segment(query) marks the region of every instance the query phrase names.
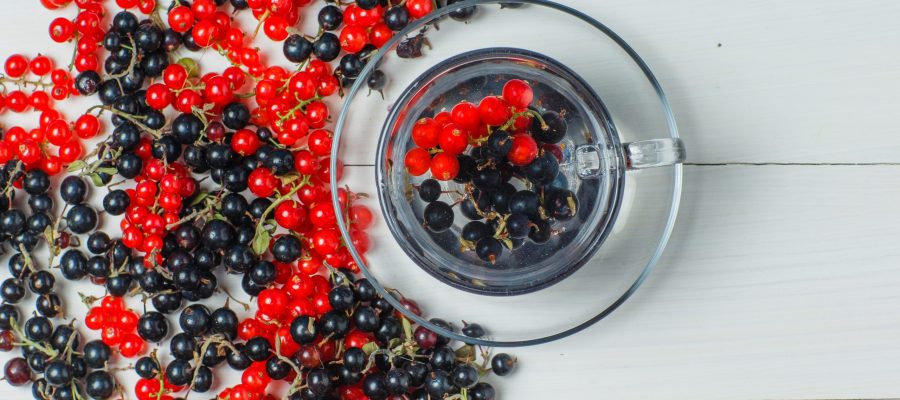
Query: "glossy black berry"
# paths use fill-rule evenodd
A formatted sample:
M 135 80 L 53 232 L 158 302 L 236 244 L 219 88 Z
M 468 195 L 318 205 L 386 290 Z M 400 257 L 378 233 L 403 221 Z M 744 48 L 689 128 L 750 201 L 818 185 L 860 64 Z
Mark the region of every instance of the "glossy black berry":
M 30 195 L 39 195 L 45 193 L 49 190 L 50 184 L 49 174 L 39 169 L 35 169 L 27 172 L 22 183 L 23 189 Z
M 367 332 L 374 332 L 380 325 L 380 318 L 377 312 L 372 307 L 366 306 L 359 306 L 353 313 L 352 317 L 354 324 L 360 331 Z
M 226 105 L 223 110 L 222 119 L 225 126 L 234 130 L 244 129 L 248 124 L 250 119 L 250 113 L 248 108 L 243 103 L 237 102 L 233 102 Z
M 92 368 L 104 368 L 111 355 L 111 350 L 109 346 L 100 340 L 94 340 L 86 343 L 83 349 L 84 359 L 88 366 Z
M 552 236 L 552 227 L 549 222 L 542 220 L 536 220 L 532 221 L 532 225 L 530 231 L 528 235 L 529 239 L 538 244 L 546 243 Z
M 539 210 L 539 196 L 535 192 L 527 190 L 521 190 L 512 196 L 509 203 L 509 210 L 513 213 L 521 213 L 530 216 L 537 215 Z
M 44 294 L 48 293 L 53 289 L 55 282 L 55 278 L 51 272 L 41 270 L 34 273 L 29 277 L 28 284 L 29 288 L 33 293 L 40 294 Z
M 559 163 L 555 156 L 549 152 L 545 152 L 537 158 L 531 163 L 524 168 L 525 175 L 529 181 L 538 186 L 541 186 L 549 184 L 553 182 L 559 173 Z
M 275 380 L 279 380 L 284 378 L 288 376 L 292 370 L 291 366 L 287 363 L 276 357 L 272 357 L 266 361 L 266 369 L 267 375 L 271 378 Z
M 44 317 L 31 317 L 25 323 L 23 329 L 26 337 L 32 341 L 37 342 L 41 342 L 50 338 L 53 332 L 53 327 L 50 321 Z
M 25 289 L 17 279 L 12 278 L 8 278 L 0 284 L 0 296 L 4 302 L 15 304 L 19 302 L 26 294 Z
M 47 364 L 44 373 L 44 377 L 51 386 L 60 387 L 68 384 L 72 381 L 73 375 L 73 371 L 71 366 L 60 360 L 56 360 Z
M 313 52 L 317 58 L 325 62 L 334 61 L 340 53 L 341 49 L 339 40 L 337 36 L 330 32 L 325 32 L 321 37 L 314 42 L 313 47 Z
M 63 253 L 62 257 L 60 259 L 60 266 L 63 277 L 69 280 L 77 280 L 87 276 L 87 259 L 83 253 L 77 249 L 70 249 Z
M 164 315 L 158 312 L 150 311 L 143 314 L 138 321 L 138 328 L 137 330 L 140 337 L 149 342 L 159 342 L 168 334 L 168 323 Z
M 210 331 L 213 333 L 219 333 L 225 335 L 229 340 L 233 340 L 237 335 L 238 319 L 235 312 L 225 307 L 214 310 L 210 317 Z
M 328 5 L 321 8 L 318 14 L 318 21 L 320 25 L 324 30 L 328 31 L 336 29 L 343 23 L 343 11 L 335 5 Z
M 138 27 L 139 23 L 135 15 L 130 12 L 126 11 L 121 11 L 114 16 L 112 26 L 115 30 L 123 34 L 133 33 Z
M 491 368 L 493 373 L 499 376 L 505 376 L 509 374 L 515 368 L 516 361 L 513 357 L 508 354 L 504 353 L 500 353 L 493 356 L 491 360 Z
M 270 355 L 272 350 L 268 340 L 262 337 L 254 337 L 247 341 L 243 351 L 246 356 L 253 361 L 265 361 Z
M 111 191 L 104 196 L 103 203 L 103 207 L 105 211 L 112 215 L 120 215 L 125 212 L 130 204 L 130 199 L 125 191 L 117 189 Z
M 216 250 L 223 250 L 232 244 L 235 239 L 235 231 L 233 227 L 225 221 L 219 220 L 212 220 L 207 223 L 202 230 L 201 236 L 205 245 L 211 249 Z
M 192 360 L 194 352 L 198 350 L 196 341 L 192 335 L 185 332 L 177 334 L 170 339 L 169 346 L 171 355 L 177 359 L 182 360 Z
M 354 282 L 354 288 L 357 298 L 361 301 L 369 301 L 374 300 L 377 296 L 377 292 L 374 286 L 369 280 L 364 278 L 360 278 Z
M 81 95 L 87 96 L 96 94 L 101 84 L 101 77 L 95 70 L 87 70 L 80 73 L 76 76 L 75 85 L 76 88 Z
M 409 23 L 410 19 L 409 10 L 405 7 L 400 6 L 396 7 L 391 7 L 385 12 L 384 17 L 385 24 L 393 31 L 399 31 L 405 28 Z
M 171 362 L 170 362 L 165 371 L 165 375 L 172 384 L 180 386 L 190 383 L 193 373 L 193 369 L 187 360 L 177 359 Z
M 236 346 L 237 352 L 227 348 L 226 360 L 229 365 L 232 369 L 239 370 L 245 370 L 251 365 L 252 361 L 251 359 L 247 357 L 243 349 L 246 347 L 242 344 L 237 344 Z
M 101 370 L 90 372 L 85 379 L 85 391 L 92 399 L 107 399 L 114 393 L 115 387 L 115 381 L 109 373 Z
M 309 58 L 313 51 L 313 44 L 307 39 L 301 35 L 295 34 L 288 37 L 283 44 L 283 53 L 286 59 L 295 63 L 301 63 Z
M 443 370 L 435 370 L 430 372 L 426 378 L 425 388 L 429 395 L 435 398 L 441 398 L 452 390 L 452 384 L 447 372 Z
M 343 358 L 344 365 L 352 371 L 357 372 L 362 372 L 365 368 L 368 362 L 368 357 L 362 349 L 356 348 L 350 348 L 345 351 Z
M 475 14 L 477 10 L 477 6 L 458 7 L 449 13 L 451 18 L 457 21 L 467 21 L 471 19 Z M 445 4 L 449 7 L 453 4 L 458 3 L 465 0 L 447 0 Z
M 66 220 L 68 224 L 68 228 L 73 232 L 77 234 L 83 234 L 92 231 L 97 226 L 98 220 L 96 211 L 90 206 L 86 204 L 78 204 L 70 209 L 66 215 Z
M 138 376 L 142 378 L 149 379 L 153 379 L 158 375 L 160 371 L 160 367 L 157 361 L 155 361 L 152 357 L 146 356 L 139 358 L 135 364 L 135 371 Z
M 77 176 L 68 176 L 60 183 L 60 194 L 63 200 L 67 203 L 73 205 L 81 203 L 84 201 L 88 190 L 86 182 L 81 178 Z
M 342 338 L 347 334 L 350 328 L 349 320 L 344 313 L 336 310 L 332 310 L 323 315 L 320 319 L 320 328 L 323 335 L 329 336 L 336 338 Z
M 363 388 L 364 394 L 370 398 L 377 399 L 383 399 L 387 397 L 388 393 L 385 382 L 385 374 L 379 371 L 368 375 L 363 382 Z
M 533 120 L 531 128 L 532 136 L 538 141 L 549 144 L 555 144 L 560 142 L 566 136 L 567 130 L 567 124 L 564 118 L 559 113 L 552 111 L 542 113 L 542 118 L 547 125 L 545 130 L 538 119 Z
M 350 309 L 354 305 L 355 299 L 355 295 L 353 289 L 348 286 L 337 286 L 330 291 L 328 296 L 330 304 L 334 310 L 342 311 Z
M 496 396 L 496 392 L 492 385 L 488 383 L 484 382 L 479 382 L 472 388 L 468 392 L 469 398 L 473 400 L 495 400 Z
M 478 381 L 479 377 L 478 372 L 473 366 L 466 364 L 455 366 L 451 373 L 451 378 L 454 385 L 460 388 L 472 388 Z
M 299 239 L 291 235 L 284 235 L 276 239 L 272 247 L 272 254 L 276 260 L 285 263 L 290 263 L 296 261 L 301 256 L 302 246 Z
M 12 327 L 13 321 L 18 322 L 19 320 L 19 314 L 15 306 L 8 304 L 2 304 L 0 307 L 0 329 L 6 330 L 10 330 Z
M 193 336 L 202 336 L 209 328 L 211 315 L 207 307 L 200 304 L 193 304 L 183 309 L 179 318 L 179 324 L 183 332 Z
M 572 192 L 568 190 L 550 190 L 545 193 L 544 206 L 549 216 L 559 221 L 565 221 L 569 220 L 575 216 L 578 210 L 578 201 L 576 195 Z
M 448 204 L 441 201 L 436 201 L 427 205 L 424 211 L 425 226 L 430 230 L 437 233 L 445 231 L 453 225 L 454 216 L 452 208 Z

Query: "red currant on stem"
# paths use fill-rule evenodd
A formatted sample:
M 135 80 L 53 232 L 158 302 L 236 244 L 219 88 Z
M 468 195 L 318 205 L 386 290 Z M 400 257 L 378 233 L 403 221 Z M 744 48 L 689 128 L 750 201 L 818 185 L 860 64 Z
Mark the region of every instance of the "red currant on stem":
M 407 152 L 404 162 L 407 172 L 413 176 L 420 176 L 428 172 L 431 165 L 431 156 L 427 150 L 420 148 L 414 148 Z
M 430 167 L 432 174 L 435 179 L 446 181 L 454 179 L 458 174 L 460 166 L 456 156 L 445 153 L 438 153 L 432 158 Z

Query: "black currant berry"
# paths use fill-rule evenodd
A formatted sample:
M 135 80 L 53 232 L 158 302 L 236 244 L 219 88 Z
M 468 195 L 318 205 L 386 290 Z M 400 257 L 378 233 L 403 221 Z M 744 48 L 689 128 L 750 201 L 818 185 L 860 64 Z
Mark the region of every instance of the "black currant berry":
M 491 368 L 493 373 L 499 376 L 505 376 L 509 374 L 514 368 L 516 363 L 516 359 L 505 353 L 501 353 L 494 355 L 491 361 Z
M 290 61 L 296 63 L 300 63 L 305 61 L 309 58 L 313 51 L 313 44 L 307 39 L 301 35 L 295 34 L 288 37 L 283 44 L 283 55 Z
M 453 225 L 454 215 L 453 211 L 450 205 L 441 201 L 434 201 L 426 206 L 424 213 L 425 226 L 433 232 L 437 233 L 445 231 L 449 229 Z

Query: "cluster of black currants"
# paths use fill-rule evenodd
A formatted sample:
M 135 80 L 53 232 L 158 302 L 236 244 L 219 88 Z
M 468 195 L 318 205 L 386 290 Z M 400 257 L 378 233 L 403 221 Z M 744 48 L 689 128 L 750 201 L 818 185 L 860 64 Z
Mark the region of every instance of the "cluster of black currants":
M 51 240 L 51 252 L 57 252 L 77 243 L 64 229 L 80 234 L 93 230 L 97 222 L 97 213 L 84 202 L 88 187 L 80 177 L 68 177 L 61 185 L 61 196 L 69 210 L 65 215 L 66 223 L 62 229 L 50 216 L 54 202 L 49 193 L 51 183 L 47 174 L 37 168 L 24 173 L 16 160 L 0 168 L 0 179 L 5 185 L 1 203 L 3 210 L 0 220 L 0 246 L 12 248 L 13 253 L 8 262 L 10 277 L 0 283 L 0 297 L 4 303 L 0 307 L 0 351 L 8 352 L 19 346 L 22 356 L 10 359 L 5 365 L 3 373 L 7 382 L 17 387 L 32 382 L 33 397 L 37 399 L 76 399 L 84 393 L 96 399 L 105 399 L 112 395 L 116 386 L 112 375 L 106 370 L 111 351 L 102 341 L 92 341 L 82 345 L 80 337 L 72 325 L 61 323 L 54 324 L 54 319 L 63 318 L 63 303 L 55 291 L 56 278 L 50 271 L 39 269 L 31 253 L 41 242 Z M 86 270 L 86 263 L 75 265 L 69 249 L 60 260 L 60 268 L 64 277 L 72 279 Z M 28 206 L 32 215 L 25 215 L 23 207 L 12 206 L 17 191 L 8 185 L 21 178 L 22 189 L 28 196 Z M 35 296 L 35 315 L 23 319 L 17 307 L 29 294 Z M 91 236 L 88 240 L 92 250 L 97 243 L 96 236 Z
M 486 263 L 495 264 L 506 249 L 512 251 L 521 248 L 528 240 L 537 245 L 547 243 L 554 236 L 554 224 L 572 219 L 577 214 L 578 198 L 570 189 L 566 176 L 560 173 L 559 156 L 552 149 L 566 136 L 567 126 L 565 120 L 559 113 L 548 111 L 541 114 L 542 118 L 533 120 L 531 135 L 541 146 L 535 158 L 525 166 L 517 166 L 506 159 L 513 145 L 513 136 L 505 130 L 494 131 L 482 145 L 473 148 L 469 153 L 456 156 L 460 167 L 454 182 L 463 185 L 463 197 L 458 203 L 460 213 L 469 221 L 462 228 L 460 237 L 463 249 L 472 250 Z M 440 199 L 445 192 L 440 182 L 434 179 L 427 179 L 417 186 L 419 198 L 428 203 L 423 214 L 425 226 L 433 232 L 444 232 L 454 225 L 455 216 L 454 207 Z M 541 120 L 548 125 L 543 129 Z
M 211 312 L 206 306 L 199 304 L 192 304 L 182 310 L 178 319 L 181 332 L 174 335 L 169 341 L 170 356 L 174 359 L 164 366 L 160 362 L 155 353 L 138 359 L 134 368 L 138 376 L 145 379 L 159 380 L 163 374 L 168 382 L 176 386 L 188 386 L 191 391 L 201 393 L 209 391 L 213 384 L 214 375 L 213 370 L 227 360 L 228 364 L 235 368 L 249 366 L 249 361 L 241 353 L 233 342 L 237 338 L 238 316 L 226 305 Z M 167 335 L 168 329 L 165 319 L 158 312 L 155 316 L 141 319 L 139 323 L 139 333 L 160 340 Z
M 165 124 L 163 113 L 146 106 L 146 93 L 143 89 L 145 80 L 160 77 L 169 63 L 169 52 L 176 50 L 183 44 L 187 47 L 201 48 L 192 43 L 192 35 L 182 35 L 170 29 L 163 30 L 147 18 L 139 21 L 135 15 L 127 11 L 122 11 L 115 15 L 102 43 L 109 54 L 104 63 L 105 78 L 101 77 L 99 71 L 87 70 L 78 74 L 75 80 L 76 89 L 83 95 L 91 95 L 97 93 L 101 102 L 121 113 L 133 116 L 149 129 L 161 129 Z M 139 133 L 133 123 L 121 115 L 114 115 L 112 121 L 115 126 L 131 124 L 129 135 L 124 132 L 114 133 L 113 141 L 122 141 L 123 146 L 131 143 L 136 144 L 139 139 Z
M 4 330 L 0 335 L 0 350 L 7 351 L 12 350 L 13 330 L 19 338 L 22 357 L 13 358 L 5 364 L 4 373 L 6 381 L 16 387 L 32 382 L 32 394 L 35 399 L 73 399 L 84 398 L 84 392 L 93 399 L 106 399 L 113 395 L 117 387 L 114 379 L 108 370 L 108 365 L 111 355 L 111 348 L 99 340 L 90 341 L 82 345 L 80 336 L 71 325 L 61 324 L 54 326 L 50 319 L 44 316 L 34 316 L 27 319 L 22 327 L 17 326 L 14 319 L 0 322 Z

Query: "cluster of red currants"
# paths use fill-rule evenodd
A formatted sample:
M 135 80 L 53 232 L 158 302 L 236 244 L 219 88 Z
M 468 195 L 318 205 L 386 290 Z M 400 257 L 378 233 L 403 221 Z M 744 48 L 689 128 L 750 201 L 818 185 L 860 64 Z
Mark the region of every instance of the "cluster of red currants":
M 535 96 L 528 82 L 516 79 L 508 81 L 504 86 L 502 96 L 487 96 L 477 104 L 464 101 L 454 106 L 451 111 L 443 111 L 431 118 L 426 117 L 417 121 L 411 131 L 412 140 L 416 147 L 408 151 L 405 157 L 406 170 L 413 176 L 420 176 L 430 171 L 432 176 L 437 180 L 448 181 L 457 177 L 461 166 L 456 157 L 463 153 L 471 146 L 478 147 L 485 143 L 490 134 L 495 130 L 510 131 L 512 135 L 508 152 L 502 155 L 514 166 L 526 166 L 538 156 L 538 144 L 527 131 L 532 126 L 533 112 L 527 109 Z
M 127 358 L 135 357 L 143 352 L 146 345 L 142 338 L 136 332 L 139 315 L 127 307 L 121 297 L 106 296 L 101 299 L 99 306 L 91 306 L 84 318 L 84 324 L 88 329 L 101 331 L 101 341 L 110 347 L 117 348 L 120 354 Z
M 78 93 L 71 87 L 73 83 L 65 70 L 53 68 L 53 61 L 46 56 L 38 55 L 31 60 L 20 54 L 15 54 L 8 57 L 4 65 L 5 76 L 0 79 L 0 83 L 5 89 L 7 84 L 16 85 L 16 89 L 0 94 L 0 111 L 7 110 L 18 113 L 33 111 L 39 113 L 39 123 L 37 128 L 27 130 L 19 126 L 9 126 L 0 144 L 0 164 L 16 158 L 25 164 L 26 171 L 38 167 L 50 175 L 57 175 L 62 169 L 63 165 L 73 162 L 83 154 L 83 148 L 79 138 L 87 139 L 95 136 L 99 131 L 101 122 L 93 115 L 83 115 L 72 125 L 54 107 L 54 100 L 64 100 L 70 93 Z M 33 91 L 27 95 L 25 91 L 28 86 L 33 86 Z M 56 147 L 56 152 L 51 152 L 48 144 Z M 44 80 L 49 75 L 52 83 L 45 83 Z M 34 80 L 29 80 L 29 74 L 35 76 Z M 50 87 L 50 94 L 43 90 Z
M 474 346 L 458 344 L 414 324 L 377 293 L 374 284 L 355 276 L 360 271 L 348 248 L 352 245 L 362 254 L 368 252 L 373 213 L 350 188 L 337 189 L 338 207 L 331 203 L 331 174 L 342 177 L 342 164 L 331 170 L 332 133 L 327 99 L 357 78 L 375 50 L 412 21 L 456 0 L 363 0 L 323 4 L 318 11 L 319 31 L 313 38 L 293 30 L 309 0 L 174 0 L 171 5 L 151 0 L 115 0 L 122 12 L 110 13 L 112 2 L 100 0 L 40 0 L 47 9 L 77 6 L 76 17 L 54 19 L 48 32 L 55 41 L 75 46 L 72 70 L 55 69 L 48 58 L 14 55 L 7 60 L 0 84 L 18 86 L 0 97 L 0 109 L 41 112 L 39 129 L 12 127 L 0 132 L 0 245 L 11 247 L 10 276 L 0 287 L 0 351 L 18 347 L 22 355 L 5 364 L 4 377 L 15 386 L 31 383 L 34 398 L 111 398 L 117 386 L 109 363 L 112 347 L 125 358 L 138 357 L 132 369 L 140 378 L 132 394 L 141 400 L 172 400 L 193 393 L 217 393 L 220 400 L 274 400 L 289 382 L 288 399 L 468 398 L 493 400 L 493 386 L 478 380 L 489 371 L 487 352 L 478 356 Z M 519 101 L 505 97 L 483 101 L 485 110 L 462 105 L 434 120 L 456 136 L 435 142 L 433 151 L 450 154 L 486 138 L 491 124 L 506 108 L 517 123 L 531 123 Z M 85 280 L 105 287 L 107 295 L 89 309 L 83 323 L 101 338 L 82 344 L 76 323 L 59 321 L 64 307 L 53 286 L 57 269 L 67 281 Z M 237 276 L 243 293 L 255 299 L 256 314 L 242 320 L 226 304 L 211 312 L 202 302 L 224 291 L 219 282 Z M 265 61 L 253 42 L 257 34 L 240 26 L 230 13 L 249 9 L 267 38 L 283 42 L 285 59 L 295 64 L 285 68 Z M 99 100 L 73 124 L 53 109 L 53 103 L 77 94 Z M 177 49 L 217 52 L 233 65 L 219 72 L 203 71 L 191 57 L 174 57 Z M 241 372 L 241 383 L 214 383 L 213 369 L 224 363 Z M 80 140 L 100 135 L 100 115 L 109 116 L 111 130 L 85 155 Z M 72 173 L 58 184 L 64 215 L 53 216 L 55 188 L 49 177 L 65 169 Z M 28 317 L 15 306 L 26 296 L 25 286 L 36 294 L 36 315 Z M 106 188 L 100 215 L 88 201 L 89 184 Z M 152 307 L 139 314 L 126 306 L 125 299 L 139 292 Z M 45 244 L 52 254 L 46 269 L 35 263 L 31 253 Z M 102 218 L 117 218 L 121 234 L 109 235 L 98 229 Z M 376 91 L 386 84 L 383 72 L 377 71 L 366 83 Z M 476 324 L 467 324 L 462 333 L 477 339 L 487 334 Z M 462 22 L 473 15 L 474 6 L 449 14 Z M 500 376 L 512 366 L 505 358 L 491 369 Z M 148 350 L 154 344 L 169 347 L 163 358 Z M 13 201 L 19 187 L 28 194 L 28 204 Z M 172 332 L 167 314 L 178 313 L 178 331 Z M 341 237 L 337 218 L 349 224 L 349 237 Z M 406 309 L 422 315 L 413 301 L 399 298 Z M 447 330 L 455 329 L 443 320 L 431 321 Z
M 122 231 L 122 243 L 129 248 L 145 253 L 148 265 L 160 265 L 163 261 L 162 250 L 164 234 L 178 226 L 180 212 L 183 205 L 183 199 L 188 198 L 196 191 L 197 185 L 186 167 L 180 163 L 165 164 L 159 160 L 153 159 L 149 140 L 145 139 L 135 152 L 145 164 L 139 176 L 133 178 L 138 182 L 134 189 L 125 189 L 129 205 L 120 224 Z

